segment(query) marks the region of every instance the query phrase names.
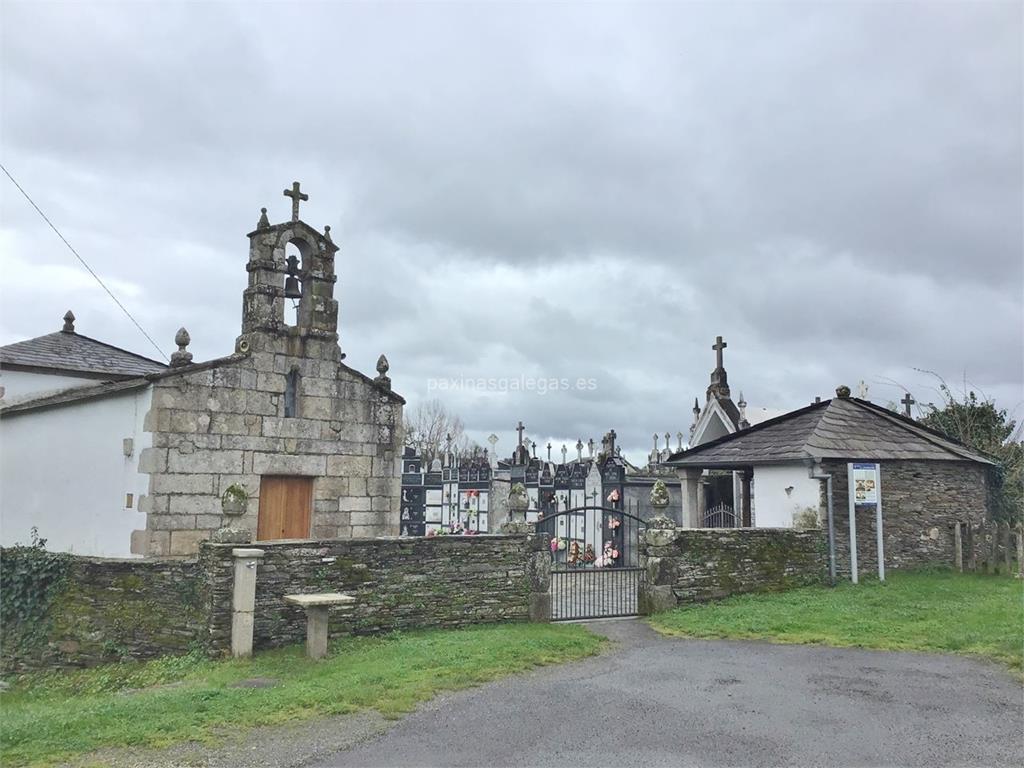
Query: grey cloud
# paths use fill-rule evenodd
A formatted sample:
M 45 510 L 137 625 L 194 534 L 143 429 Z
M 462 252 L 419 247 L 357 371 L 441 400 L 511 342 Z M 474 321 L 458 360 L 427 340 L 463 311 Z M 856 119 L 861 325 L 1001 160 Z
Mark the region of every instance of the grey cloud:
M 189 326 L 198 358 L 224 354 L 237 334 L 249 232 L 265 204 L 275 219 L 288 214 L 280 191 L 296 177 L 311 194 L 302 216 L 318 226 L 331 223 L 337 243 L 342 346 L 356 366 L 370 371 L 380 351 L 390 356 L 396 388 L 414 401 L 427 397 L 426 380 L 441 375 L 597 377 L 596 391 L 448 398 L 476 434 L 507 433 L 520 417 L 540 434 L 596 437 L 613 425 L 629 447 L 646 452 L 652 431 L 686 431 L 693 396 L 703 397 L 716 333 L 727 336 L 730 379 L 752 404 L 791 408 L 864 377 L 880 399 L 899 399 L 888 378 L 924 391 L 931 382 L 913 368 L 969 374 L 1009 408 L 1021 401 L 1022 254 L 1022 12 L 1019 4 L 783 4 L 533 5 L 40 4 L 5 3 L 2 37 L 4 160 L 100 273 L 129 292 L 131 309 L 166 349 L 178 325 Z M 149 354 L 145 343 L 99 292 L 66 272 L 46 273 L 29 303 L 4 284 L 0 326 L 4 341 L 50 331 L 71 302 L 89 333 Z M 4 264 L 76 267 L 66 252 L 8 185 L 1 201 Z

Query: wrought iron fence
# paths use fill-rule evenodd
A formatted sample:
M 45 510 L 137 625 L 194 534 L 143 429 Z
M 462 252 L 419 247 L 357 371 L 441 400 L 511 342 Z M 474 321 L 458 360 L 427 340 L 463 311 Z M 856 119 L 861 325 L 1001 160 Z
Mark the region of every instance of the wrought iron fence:
M 737 518 L 735 510 L 731 507 L 725 504 L 720 504 L 705 511 L 703 517 L 703 527 L 708 528 L 733 528 L 737 527 Z
M 571 509 L 541 518 L 535 525 L 538 532 L 549 534 L 552 560 L 552 617 L 556 620 L 580 619 L 636 615 L 637 610 L 637 596 L 642 577 L 639 547 L 640 536 L 645 525 L 641 519 L 617 507 L 588 506 Z

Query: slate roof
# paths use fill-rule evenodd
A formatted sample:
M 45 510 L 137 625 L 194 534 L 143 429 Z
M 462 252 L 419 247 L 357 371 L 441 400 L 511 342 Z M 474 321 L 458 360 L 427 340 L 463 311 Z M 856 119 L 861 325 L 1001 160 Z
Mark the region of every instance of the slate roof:
M 877 405 L 854 398 L 835 398 L 763 422 L 750 428 L 675 454 L 666 462 L 675 466 L 722 468 L 800 461 L 808 459 L 923 460 L 971 461 L 992 464 L 990 460 L 972 452 L 961 444 Z
M 51 392 L 33 394 L 0 407 L 0 419 L 4 419 L 20 414 L 91 400 L 95 400 L 141 389 L 150 385 L 150 381 L 144 377 L 125 380 L 110 381 Z
M 162 372 L 168 368 L 165 364 L 73 332 L 59 331 L 53 333 L 0 347 L 0 366 L 31 368 L 78 373 L 115 379 L 121 379 Z

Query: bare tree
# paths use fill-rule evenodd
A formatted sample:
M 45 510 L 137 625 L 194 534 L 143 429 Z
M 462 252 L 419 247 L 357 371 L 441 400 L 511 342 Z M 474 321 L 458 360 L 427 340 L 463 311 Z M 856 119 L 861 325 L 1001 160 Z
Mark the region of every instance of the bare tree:
M 407 443 L 416 447 L 427 465 L 435 458 L 442 456 L 450 438 L 451 450 L 461 457 L 472 453 L 479 448 L 465 436 L 463 422 L 457 415 L 450 413 L 440 400 L 433 399 L 419 403 L 411 412 L 407 412 L 404 417 L 405 437 Z

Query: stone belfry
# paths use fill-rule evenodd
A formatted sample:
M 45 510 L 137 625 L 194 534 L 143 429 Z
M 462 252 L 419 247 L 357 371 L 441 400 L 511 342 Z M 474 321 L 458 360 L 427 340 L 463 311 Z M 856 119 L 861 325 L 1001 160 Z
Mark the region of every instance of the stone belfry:
M 236 351 L 245 352 L 280 347 L 279 340 L 286 340 L 289 354 L 301 356 L 308 355 L 343 358 L 338 347 L 338 303 L 334 297 L 335 272 L 334 257 L 339 248 L 332 242 L 329 227 L 320 232 L 299 218 L 299 203 L 308 199 L 308 195 L 301 192 L 299 182 L 294 182 L 292 188 L 283 191 L 292 201 L 291 221 L 270 225 L 265 207 L 255 230 L 249 234 L 250 250 L 247 268 L 249 280 L 243 295 L 242 333 L 236 343 Z M 285 317 L 286 302 L 298 301 L 295 326 L 287 324 Z M 292 244 L 300 255 L 288 256 L 285 249 Z

